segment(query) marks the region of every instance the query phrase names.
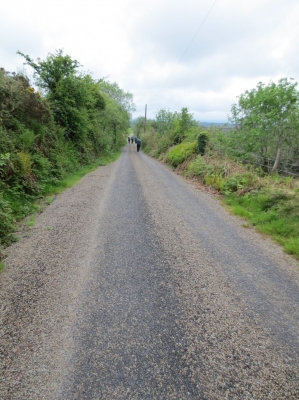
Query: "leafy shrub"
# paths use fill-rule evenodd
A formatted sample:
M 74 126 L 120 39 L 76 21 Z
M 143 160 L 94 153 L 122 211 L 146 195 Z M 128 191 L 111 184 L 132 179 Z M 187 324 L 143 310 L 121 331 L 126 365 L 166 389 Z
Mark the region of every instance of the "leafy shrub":
M 19 152 L 17 155 L 17 163 L 20 174 L 25 177 L 29 177 L 31 174 L 32 173 L 31 168 L 31 162 L 30 155 L 24 152 Z
M 8 132 L 5 128 L 0 126 L 0 153 L 9 153 L 13 151 L 14 147 L 13 141 L 10 134 Z M 0 117 L 1 119 L 1 115 Z
M 15 225 L 15 220 L 12 214 L 12 211 L 10 207 L 8 202 L 4 200 L 2 195 L 0 192 L 0 244 L 9 244 L 13 239 L 13 235 L 12 235 L 15 230 L 14 223 Z
M 227 178 L 225 182 L 224 189 L 227 192 L 235 192 L 241 189 L 245 189 L 252 188 L 256 187 L 258 182 L 256 175 L 253 174 L 249 172 L 245 172 L 242 174 L 236 174 L 231 176 Z
M 24 129 L 22 133 L 19 136 L 19 146 L 21 146 L 22 150 L 27 151 L 31 150 L 33 145 L 35 141 L 35 134 L 29 129 Z
M 51 174 L 51 163 L 49 159 L 38 153 L 36 153 L 31 156 L 32 166 L 32 171 L 35 177 L 41 185 L 42 184 L 46 183 L 50 180 Z
M 202 133 L 198 135 L 197 140 L 197 153 L 203 156 L 205 153 L 206 146 L 208 142 L 208 136 L 206 134 Z
M 195 160 L 188 164 L 187 171 L 188 175 L 198 176 L 202 175 L 206 172 L 207 168 L 207 166 L 204 162 L 202 157 L 201 156 L 197 156 Z
M 167 152 L 166 157 L 166 161 L 174 167 L 176 167 L 189 158 L 194 154 L 196 154 L 197 146 L 196 147 L 196 142 L 191 142 L 193 143 L 181 143 L 178 145 L 172 148 Z
M 207 173 L 204 178 L 204 181 L 206 185 L 211 186 L 218 190 L 218 191 L 223 192 L 225 187 L 225 180 L 222 175 L 222 174 L 216 171 L 215 172 L 211 174 Z

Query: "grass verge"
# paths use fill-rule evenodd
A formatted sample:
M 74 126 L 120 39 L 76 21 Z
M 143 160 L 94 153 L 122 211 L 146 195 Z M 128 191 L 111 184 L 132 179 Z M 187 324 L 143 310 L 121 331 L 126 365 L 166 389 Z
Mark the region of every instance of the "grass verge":
M 232 194 L 227 194 L 224 198 L 225 203 L 228 205 L 232 213 L 248 220 L 251 226 L 255 227 L 258 231 L 270 237 L 282 246 L 287 254 L 290 254 L 299 260 L 299 195 L 296 193 L 289 193 L 282 189 L 278 190 L 274 190 L 270 188 L 264 188 L 258 191 L 253 191 L 244 195 Z
M 82 177 L 96 169 L 101 166 L 103 166 L 115 161 L 120 157 L 121 151 L 118 152 L 110 153 L 103 156 L 96 162 L 92 164 L 85 166 L 74 172 L 68 175 L 63 179 L 54 183 L 55 184 L 49 184 L 45 186 L 44 190 L 44 194 L 49 197 L 52 195 L 61 193 L 68 188 L 71 187 L 79 181 Z

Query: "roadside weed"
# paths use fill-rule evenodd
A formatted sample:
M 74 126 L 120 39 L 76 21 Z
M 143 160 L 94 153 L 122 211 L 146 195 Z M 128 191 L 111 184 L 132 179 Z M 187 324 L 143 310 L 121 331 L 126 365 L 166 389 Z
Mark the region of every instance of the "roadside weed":
M 35 216 L 33 215 L 31 215 L 28 220 L 28 221 L 25 222 L 25 225 L 28 227 L 30 227 L 34 225 L 36 221 Z

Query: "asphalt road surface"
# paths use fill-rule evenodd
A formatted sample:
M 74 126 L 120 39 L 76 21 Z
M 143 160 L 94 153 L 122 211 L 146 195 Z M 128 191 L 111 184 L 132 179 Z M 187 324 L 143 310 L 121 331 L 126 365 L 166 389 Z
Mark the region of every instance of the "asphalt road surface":
M 0 342 L 2 349 L 1 361 L 3 366 L 1 387 L 2 399 L 108 400 L 119 399 L 161 400 L 169 399 L 299 399 L 299 269 L 297 263 L 270 240 L 243 226 L 244 222 L 229 215 L 217 201 L 142 152 L 136 153 L 136 144 L 127 144 L 119 160 L 88 175 L 79 184 L 56 198 L 40 217 L 36 227 L 21 236 L 21 240 L 10 249 L 0 281 L 2 328 Z

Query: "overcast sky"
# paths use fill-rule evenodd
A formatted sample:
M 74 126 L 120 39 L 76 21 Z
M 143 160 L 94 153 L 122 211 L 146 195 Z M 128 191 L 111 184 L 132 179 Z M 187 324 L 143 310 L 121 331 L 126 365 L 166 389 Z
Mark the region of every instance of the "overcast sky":
M 212 122 L 226 122 L 232 105 L 245 90 L 254 88 L 259 81 L 266 83 L 285 77 L 299 80 L 299 0 L 106 0 L 8 0 L 0 3 L 0 66 L 11 72 L 16 72 L 23 68 L 23 58 L 15 53 L 19 50 L 33 58 L 46 58 L 47 54 L 60 49 L 81 63 L 84 71 L 92 73 L 94 79 L 106 77 L 112 82 L 117 82 L 121 88 L 132 93 L 137 109 L 133 116 L 144 115 L 144 108 L 147 103 L 149 118 L 154 118 L 157 111 L 162 108 L 180 112 L 182 107 L 187 107 L 197 120 Z

